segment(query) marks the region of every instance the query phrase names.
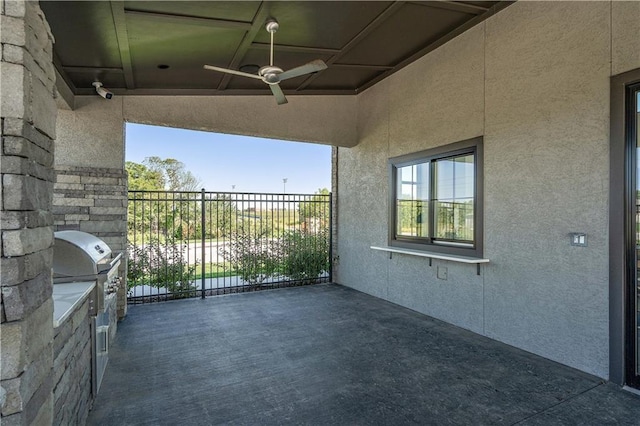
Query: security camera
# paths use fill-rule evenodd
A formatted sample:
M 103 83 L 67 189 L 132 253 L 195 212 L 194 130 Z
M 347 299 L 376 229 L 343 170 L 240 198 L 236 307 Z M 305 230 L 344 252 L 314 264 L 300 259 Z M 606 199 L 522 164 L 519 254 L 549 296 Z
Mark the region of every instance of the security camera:
M 104 88 L 100 82 L 95 82 L 92 84 L 95 88 L 97 93 L 101 96 L 106 99 L 110 99 L 113 97 L 113 93 Z

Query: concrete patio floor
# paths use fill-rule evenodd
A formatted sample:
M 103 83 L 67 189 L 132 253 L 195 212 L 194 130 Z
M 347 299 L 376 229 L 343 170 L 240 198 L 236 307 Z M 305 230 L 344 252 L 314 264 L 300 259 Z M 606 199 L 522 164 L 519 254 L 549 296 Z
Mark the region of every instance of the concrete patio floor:
M 110 359 L 104 381 L 89 418 L 89 425 L 202 425 L 225 424 L 252 425 L 290 424 L 327 425 L 471 425 L 488 424 L 551 425 L 560 424 L 575 425 L 640 424 L 640 397 L 589 375 L 339 285 L 317 285 L 131 307 L 110 350 Z

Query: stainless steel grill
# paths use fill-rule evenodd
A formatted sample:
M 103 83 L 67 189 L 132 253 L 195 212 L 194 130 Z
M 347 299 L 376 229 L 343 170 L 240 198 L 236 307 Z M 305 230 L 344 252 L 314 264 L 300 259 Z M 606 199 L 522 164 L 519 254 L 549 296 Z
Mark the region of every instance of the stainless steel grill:
M 55 243 L 53 263 L 53 280 L 54 284 L 60 283 L 95 280 L 97 281 L 95 298 L 93 300 L 92 312 L 95 316 L 99 311 L 104 311 L 104 303 L 105 297 L 116 291 L 119 284 L 118 269 L 121 262 L 122 252 L 113 258 L 110 247 L 104 241 L 91 234 L 79 231 L 69 230 L 55 232 Z
M 91 234 L 79 231 L 69 230 L 54 232 L 55 240 L 53 262 L 53 285 L 74 282 L 95 281 L 96 285 L 90 297 L 90 316 L 92 316 L 92 378 L 94 396 L 98 393 L 108 360 L 109 339 L 112 313 L 116 308 L 115 294 L 121 282 L 118 271 L 123 253 L 114 256 L 109 246 L 102 240 Z

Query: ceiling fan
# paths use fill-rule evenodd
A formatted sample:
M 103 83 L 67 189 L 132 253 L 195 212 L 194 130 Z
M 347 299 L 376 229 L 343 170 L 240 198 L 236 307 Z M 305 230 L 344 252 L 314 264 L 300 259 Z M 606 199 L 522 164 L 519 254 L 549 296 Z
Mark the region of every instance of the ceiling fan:
M 279 24 L 275 19 L 271 19 L 266 22 L 265 29 L 269 32 L 271 37 L 270 48 L 270 64 L 259 68 L 258 74 L 253 74 L 231 69 L 224 68 L 208 65 L 204 65 L 205 69 L 262 80 L 264 82 L 269 85 L 272 92 L 276 99 L 278 105 L 286 104 L 288 102 L 279 84 L 282 81 L 308 74 L 317 72 L 326 69 L 327 65 L 322 60 L 318 59 L 298 67 L 285 71 L 273 64 L 274 50 L 274 33 L 278 30 Z

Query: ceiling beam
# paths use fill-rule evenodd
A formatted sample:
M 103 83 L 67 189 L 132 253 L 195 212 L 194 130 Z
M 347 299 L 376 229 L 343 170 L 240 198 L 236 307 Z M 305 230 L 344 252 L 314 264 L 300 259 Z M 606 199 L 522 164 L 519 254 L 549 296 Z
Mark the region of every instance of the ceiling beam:
M 66 109 L 75 110 L 75 96 L 73 92 L 70 87 L 66 83 L 64 77 L 60 74 L 58 69 L 54 67 L 54 71 L 56 78 L 55 86 L 58 92 L 59 96 L 57 96 L 56 101 L 59 108 Z
M 61 96 L 67 104 L 68 107 L 73 110 L 75 107 L 75 97 L 77 90 L 68 75 L 65 71 L 57 54 L 54 49 L 52 60 L 54 66 L 54 70 L 56 75 L 56 87 Z
M 246 31 L 250 31 L 252 27 L 252 23 L 241 21 L 228 20 L 211 18 L 200 17 L 184 15 L 180 15 L 161 13 L 142 11 L 131 9 L 125 9 L 124 13 L 129 17 L 168 23 L 187 25 L 192 25 L 205 26 L 211 28 L 221 28 L 242 30 Z
M 486 12 L 490 8 L 482 6 L 454 1 L 446 1 L 441 1 L 413 2 L 410 3 L 417 5 L 427 7 L 432 7 L 458 12 L 466 13 L 475 15 L 479 15 Z
M 382 73 L 375 78 L 369 81 L 361 87 L 356 89 L 356 92 L 359 93 L 376 84 L 382 80 L 413 62 L 430 52 L 436 49 L 471 28 L 499 12 L 515 2 L 515 0 L 511 1 L 501 1 L 496 3 L 483 14 L 475 16 L 463 24 L 439 39 L 407 57 L 395 65 L 392 69 Z
M 240 65 L 247 52 L 251 46 L 260 30 L 264 28 L 264 24 L 269 16 L 270 10 L 270 6 L 269 2 L 262 2 L 259 7 L 255 15 L 250 28 L 245 34 L 240 44 L 236 50 L 232 59 L 228 66 L 230 69 L 237 69 Z M 217 88 L 219 90 L 225 90 L 231 79 L 231 74 L 225 74 L 221 80 Z
M 124 72 L 122 68 L 106 67 L 94 67 L 72 66 L 62 66 L 62 68 L 65 72 L 78 73 L 89 73 L 93 74 L 98 73 L 106 73 L 123 74 Z
M 395 1 L 384 10 L 348 42 L 340 51 L 326 62 L 328 66 L 330 66 L 337 61 L 370 34 L 379 26 L 400 9 L 405 3 L 404 1 Z M 298 90 L 304 89 L 316 79 L 320 73 L 314 73 L 304 80 L 298 88 Z
M 393 69 L 393 66 L 378 65 L 358 64 L 343 64 L 345 63 L 339 64 L 334 63 L 330 66 L 335 69 L 351 69 L 374 70 L 380 70 L 384 71 Z
M 336 62 L 339 58 L 343 56 L 370 34 L 379 26 L 395 13 L 404 5 L 405 1 L 395 1 L 390 5 L 374 19 L 344 46 L 340 49 L 340 53 L 330 59 L 331 63 Z
M 131 89 L 135 88 L 135 84 L 134 80 L 128 33 L 127 29 L 124 5 L 124 1 L 110 1 L 116 35 L 119 47 L 120 57 L 124 74 L 124 78 L 127 89 Z
M 77 89 L 73 83 L 71 79 L 64 69 L 64 67 L 59 57 L 54 50 L 52 57 L 52 61 L 54 66 L 57 70 L 60 75 L 71 91 L 71 92 L 75 94 L 77 93 Z
M 134 96 L 138 95 L 173 96 L 235 96 L 239 95 L 244 96 L 267 96 L 271 97 L 274 96 L 266 84 L 264 89 L 228 89 L 224 90 L 212 89 L 165 89 L 141 88 L 129 90 L 123 89 L 109 89 L 117 96 Z M 354 95 L 358 93 L 351 89 L 335 89 L 305 90 L 302 94 L 293 88 L 292 90 L 282 90 L 287 95 Z M 95 96 L 95 89 L 82 88 L 77 91 L 76 96 Z
M 278 44 L 274 44 L 274 50 L 278 51 L 298 53 L 307 53 L 324 54 L 335 55 L 340 53 L 340 49 L 310 47 L 287 45 Z M 255 42 L 250 45 L 252 49 L 266 50 L 270 50 L 270 44 L 264 43 Z

